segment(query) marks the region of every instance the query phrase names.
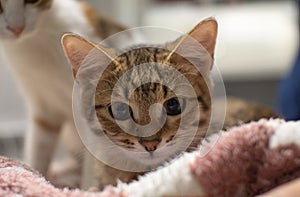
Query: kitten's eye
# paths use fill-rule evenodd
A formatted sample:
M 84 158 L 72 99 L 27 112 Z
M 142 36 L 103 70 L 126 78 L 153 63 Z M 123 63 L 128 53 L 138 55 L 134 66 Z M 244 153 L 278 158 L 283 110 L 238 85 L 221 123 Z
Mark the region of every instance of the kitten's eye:
M 112 106 L 109 106 L 108 111 L 109 109 L 109 112 L 112 117 L 113 118 L 117 120 L 126 120 L 130 118 L 131 116 L 131 109 L 127 104 L 123 103 L 117 103 Z
M 40 0 L 24 0 L 25 3 L 32 4 L 38 3 Z
M 168 115 L 173 116 L 180 114 L 182 109 L 181 108 L 180 104 L 177 98 L 172 98 L 168 100 L 164 103 L 164 106 Z

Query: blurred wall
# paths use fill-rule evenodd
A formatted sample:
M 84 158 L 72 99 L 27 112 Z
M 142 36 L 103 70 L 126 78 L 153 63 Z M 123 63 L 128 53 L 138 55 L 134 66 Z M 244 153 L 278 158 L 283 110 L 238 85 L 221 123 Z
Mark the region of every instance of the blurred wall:
M 140 26 L 138 25 L 142 23 L 141 22 L 143 16 L 141 15 L 143 11 L 147 6 L 149 2 L 149 0 L 88 0 L 94 7 L 96 9 L 102 14 L 106 16 L 108 16 L 130 27 Z
M 26 115 L 24 101 L 20 93 L 19 89 L 18 89 L 9 69 L 5 63 L 0 58 L 0 70 L 1 68 L 0 77 L 0 135 L 6 135 L 7 137 L 12 136 L 18 135 L 22 135 L 22 132 L 26 126 L 25 119 Z

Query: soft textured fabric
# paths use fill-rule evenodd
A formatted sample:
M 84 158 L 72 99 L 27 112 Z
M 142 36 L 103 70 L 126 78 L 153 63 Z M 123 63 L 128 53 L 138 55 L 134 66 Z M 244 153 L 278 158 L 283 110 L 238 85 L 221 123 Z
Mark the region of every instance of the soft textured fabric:
M 254 122 L 236 127 L 228 131 L 211 136 L 199 149 L 191 153 L 185 153 L 173 161 L 158 169 L 139 178 L 139 180 L 129 184 L 119 183 L 117 187 L 108 187 L 102 192 L 95 193 L 78 190 L 60 189 L 56 188 L 49 183 L 37 172 L 15 161 L 6 158 L 0 157 L 0 196 L 28 196 L 32 197 L 37 196 L 65 197 L 69 196 L 104 197 L 118 197 L 135 196 L 140 197 L 147 196 L 151 197 L 156 196 L 197 196 L 214 197 L 253 196 L 263 193 L 277 186 L 294 179 L 300 177 L 300 122 L 285 122 L 282 120 L 261 120 L 258 122 Z

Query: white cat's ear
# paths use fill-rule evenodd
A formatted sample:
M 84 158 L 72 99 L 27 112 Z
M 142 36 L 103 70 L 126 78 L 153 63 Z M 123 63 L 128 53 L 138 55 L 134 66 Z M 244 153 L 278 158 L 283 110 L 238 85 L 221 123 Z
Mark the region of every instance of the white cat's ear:
M 188 33 L 182 36 L 175 41 L 167 45 L 168 48 L 171 52 L 167 59 L 172 59 L 179 62 L 182 57 L 187 59 L 202 72 L 205 74 L 209 73 L 212 67 L 215 47 L 217 35 L 218 25 L 215 19 L 210 18 L 201 22 L 197 25 Z
M 62 43 L 64 50 L 65 54 L 67 57 L 72 67 L 74 76 L 76 76 L 81 64 L 90 51 L 94 48 L 95 48 L 95 45 L 81 37 L 81 36 L 74 34 L 65 34 L 62 38 Z

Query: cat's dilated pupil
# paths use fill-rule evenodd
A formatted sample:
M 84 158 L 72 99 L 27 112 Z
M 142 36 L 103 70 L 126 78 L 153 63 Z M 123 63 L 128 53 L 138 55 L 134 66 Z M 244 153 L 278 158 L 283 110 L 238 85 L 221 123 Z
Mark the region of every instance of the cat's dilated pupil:
M 108 108 L 108 109 L 110 113 L 111 117 L 117 120 L 125 120 L 130 118 L 131 116 L 131 109 L 127 104 L 123 103 L 117 103 L 113 105 L 110 105 Z
M 180 114 L 182 109 L 181 108 L 180 104 L 177 98 L 172 98 L 168 100 L 167 100 L 164 105 L 166 109 L 168 115 L 172 115 L 171 116 Z

